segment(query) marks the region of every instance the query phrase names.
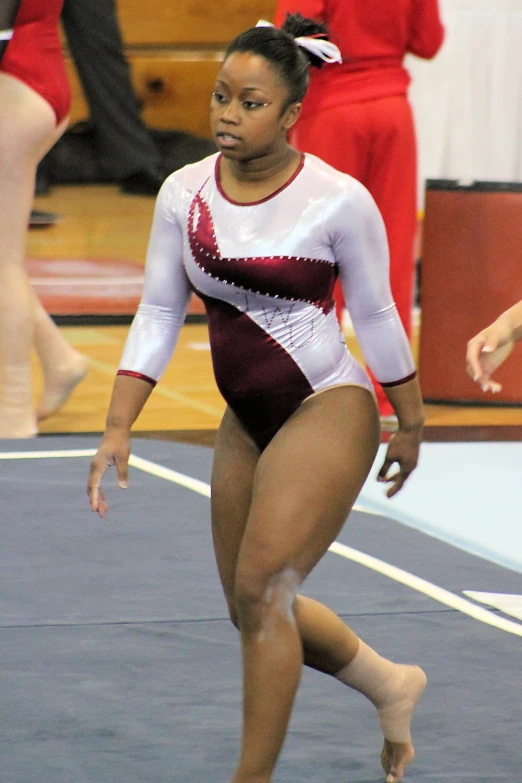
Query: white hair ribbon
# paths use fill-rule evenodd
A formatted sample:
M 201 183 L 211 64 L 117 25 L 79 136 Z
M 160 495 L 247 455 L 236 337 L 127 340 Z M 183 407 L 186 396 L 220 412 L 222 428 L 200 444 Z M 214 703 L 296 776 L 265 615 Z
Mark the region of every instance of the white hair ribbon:
M 329 41 L 318 37 L 301 36 L 294 39 L 297 45 L 305 49 L 315 56 L 328 63 L 342 63 L 342 58 L 340 50 L 336 45 Z M 276 27 L 271 22 L 264 20 L 259 20 L 255 27 Z
M 6 30 L 0 30 L 0 41 L 10 40 L 12 38 L 13 34 L 13 29 L 8 29 Z

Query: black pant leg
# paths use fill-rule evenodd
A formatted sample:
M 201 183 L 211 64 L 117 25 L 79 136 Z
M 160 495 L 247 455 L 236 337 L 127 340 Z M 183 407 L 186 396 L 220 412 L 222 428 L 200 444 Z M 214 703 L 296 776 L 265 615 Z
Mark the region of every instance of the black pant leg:
M 65 0 L 62 15 L 62 19 L 69 45 L 90 109 L 91 121 L 95 129 L 100 153 L 100 161 L 105 174 L 109 179 L 121 180 L 137 172 L 157 173 L 160 169 L 160 157 L 151 135 L 141 118 L 137 99 L 131 81 L 129 65 L 124 54 L 123 43 L 114 0 Z

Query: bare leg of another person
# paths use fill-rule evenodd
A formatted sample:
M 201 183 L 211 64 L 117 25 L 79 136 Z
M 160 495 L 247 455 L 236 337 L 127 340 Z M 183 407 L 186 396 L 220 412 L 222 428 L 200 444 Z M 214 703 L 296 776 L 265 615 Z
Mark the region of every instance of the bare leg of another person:
M 37 410 L 37 419 L 42 420 L 52 415 L 60 409 L 80 381 L 85 377 L 88 367 L 85 357 L 71 346 L 46 312 L 37 297 L 33 293 L 34 337 L 34 346 L 41 364 L 44 378 L 44 386 Z
M 31 348 L 35 335 L 35 317 L 38 307 L 24 266 L 27 230 L 34 192 L 35 173 L 38 162 L 62 134 L 66 126 L 66 120 L 57 128 L 55 114 L 50 105 L 33 90 L 20 81 L 0 72 L 0 156 L 0 437 L 7 438 L 31 437 L 37 433 L 37 424 L 32 399 L 31 366 Z

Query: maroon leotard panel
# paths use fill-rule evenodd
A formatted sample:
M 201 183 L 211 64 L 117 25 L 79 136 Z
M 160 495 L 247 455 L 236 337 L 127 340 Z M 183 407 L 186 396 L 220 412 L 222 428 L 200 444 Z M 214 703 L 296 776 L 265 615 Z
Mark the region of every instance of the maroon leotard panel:
M 13 34 L 0 65 L 0 71 L 16 77 L 34 90 L 50 104 L 56 114 L 57 125 L 68 115 L 70 107 L 70 93 L 58 31 L 58 26 L 63 0 L 22 0 L 16 19 Z

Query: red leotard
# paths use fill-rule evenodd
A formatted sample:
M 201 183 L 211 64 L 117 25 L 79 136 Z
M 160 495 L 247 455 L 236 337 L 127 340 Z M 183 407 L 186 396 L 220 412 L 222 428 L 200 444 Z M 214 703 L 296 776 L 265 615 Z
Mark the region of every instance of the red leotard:
M 64 0 L 22 0 L 16 19 L 12 38 L 9 43 L 0 64 L 0 70 L 22 81 L 34 90 L 48 102 L 54 110 L 58 124 L 67 116 L 70 106 L 70 89 L 66 74 L 61 44 L 58 33 L 58 23 Z

